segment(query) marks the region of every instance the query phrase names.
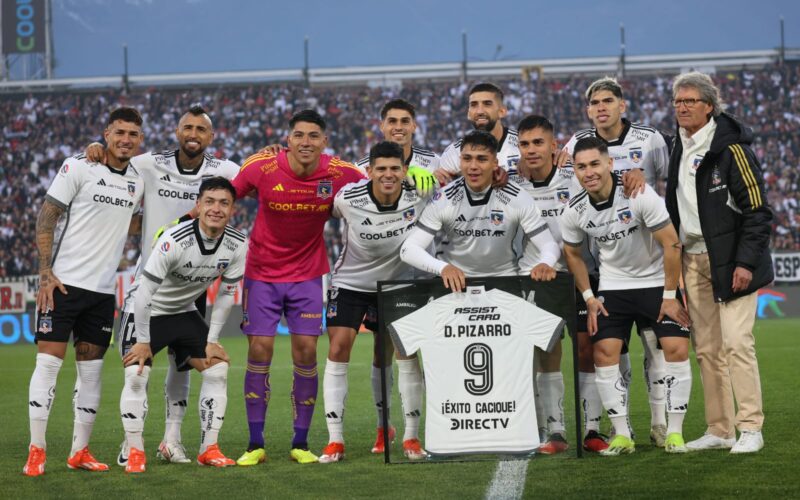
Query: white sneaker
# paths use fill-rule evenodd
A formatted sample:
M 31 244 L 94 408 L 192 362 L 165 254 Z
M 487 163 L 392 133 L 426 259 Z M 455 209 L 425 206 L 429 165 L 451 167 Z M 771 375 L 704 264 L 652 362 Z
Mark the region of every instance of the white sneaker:
M 180 442 L 166 442 L 162 441 L 159 445 L 157 453 L 157 457 L 162 460 L 172 463 L 189 463 L 193 461 L 187 457 L 185 448 Z
M 738 440 L 733 446 L 729 452 L 733 454 L 752 453 L 758 452 L 764 447 L 764 443 L 761 431 L 742 431 Z
M 733 438 L 727 439 L 721 438 L 709 433 L 705 433 L 703 436 L 695 440 L 686 443 L 686 448 L 691 451 L 696 451 L 714 449 L 729 449 L 733 447 L 736 440 Z
M 124 467 L 127 465 L 129 453 L 130 453 L 130 449 L 128 445 L 127 440 L 126 440 L 121 443 L 120 448 L 117 459 L 117 465 Z

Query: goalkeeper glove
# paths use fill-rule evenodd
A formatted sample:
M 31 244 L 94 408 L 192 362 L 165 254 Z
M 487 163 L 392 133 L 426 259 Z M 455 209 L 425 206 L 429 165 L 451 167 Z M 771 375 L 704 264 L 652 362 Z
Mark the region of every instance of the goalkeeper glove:
M 167 230 L 181 223 L 192 219 L 191 215 L 187 213 L 179 218 L 175 219 L 160 227 L 156 232 L 151 243 L 151 247 L 154 247 L 156 243 L 162 234 Z
M 418 193 L 425 196 L 435 189 L 437 182 L 435 177 L 429 172 L 421 167 L 411 165 L 408 169 L 407 176 L 412 179 Z

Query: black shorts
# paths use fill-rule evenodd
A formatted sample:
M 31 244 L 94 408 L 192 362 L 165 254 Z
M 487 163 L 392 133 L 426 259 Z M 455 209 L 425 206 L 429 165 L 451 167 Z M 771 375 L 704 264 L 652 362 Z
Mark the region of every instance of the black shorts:
M 175 356 L 175 361 L 178 371 L 186 371 L 192 368 L 188 361 L 192 358 L 201 359 L 206 358 L 206 347 L 209 327 L 197 311 L 190 311 L 171 315 L 155 316 L 151 317 L 150 324 L 151 351 L 154 356 L 168 346 Z
M 659 322 L 657 320 L 663 298 L 663 286 L 649 288 L 625 290 L 606 290 L 598 293 L 603 300 L 603 304 L 609 315 L 607 317 L 602 314 L 598 316 L 598 333 L 592 337 L 593 342 L 608 338 L 618 338 L 628 343 L 632 326 L 637 323 L 637 328 L 652 328 L 657 338 L 668 337 L 678 337 L 689 338 L 690 332 L 688 328 L 682 327 L 670 318 L 666 317 Z M 682 300 L 678 291 L 677 300 Z
M 37 313 L 35 340 L 43 341 L 68 342 L 72 333 L 74 343 L 85 342 L 105 348 L 109 346 L 113 329 L 115 305 L 114 295 L 95 292 L 65 284 L 68 294 L 64 295 L 56 288 L 53 293 L 54 309 L 48 313 Z
M 377 294 L 350 290 L 345 288 L 331 287 L 328 291 L 328 300 L 326 310 L 326 322 L 327 326 L 352 328 L 358 331 L 363 323 L 366 328 L 374 332 L 378 330 L 377 313 Z
M 359 330 L 362 323 L 369 330 L 375 332 L 379 331 L 378 320 L 377 293 L 360 292 L 338 287 L 331 287 L 328 292 L 328 301 L 326 313 L 327 326 L 346 327 Z M 391 294 L 391 303 L 385 307 L 383 323 L 388 324 L 413 312 L 427 304 L 427 297 L 419 294 Z

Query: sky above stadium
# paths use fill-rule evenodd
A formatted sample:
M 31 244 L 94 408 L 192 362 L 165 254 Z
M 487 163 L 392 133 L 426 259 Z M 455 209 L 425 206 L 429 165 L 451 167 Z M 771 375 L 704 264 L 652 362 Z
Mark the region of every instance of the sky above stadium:
M 379 0 L 313 0 L 281 2 L 262 0 L 53 0 L 53 27 L 57 77 L 106 76 L 122 74 L 122 43 L 129 47 L 129 69 L 132 74 L 299 68 L 303 65 L 303 37 L 310 37 L 310 67 L 448 62 L 461 61 L 461 32 L 467 31 L 469 61 L 618 55 L 620 50 L 619 24 L 624 22 L 628 55 L 761 49 L 779 46 L 779 16 L 784 15 L 786 46 L 800 48 L 800 0 L 716 0 L 712 1 L 672 0 L 658 2 L 627 0 L 588 0 L 543 2 L 532 0 L 407 0 L 398 3 Z

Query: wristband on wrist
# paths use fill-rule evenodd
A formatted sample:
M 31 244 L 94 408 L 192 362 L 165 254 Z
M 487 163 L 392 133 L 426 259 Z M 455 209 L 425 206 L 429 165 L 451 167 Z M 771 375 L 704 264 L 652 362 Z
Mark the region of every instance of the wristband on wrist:
M 584 301 L 588 301 L 590 299 L 594 297 L 594 295 L 591 288 L 590 288 L 583 291 L 582 294 Z
M 663 299 L 676 299 L 676 294 L 677 290 L 666 290 L 666 288 L 663 292 Z

